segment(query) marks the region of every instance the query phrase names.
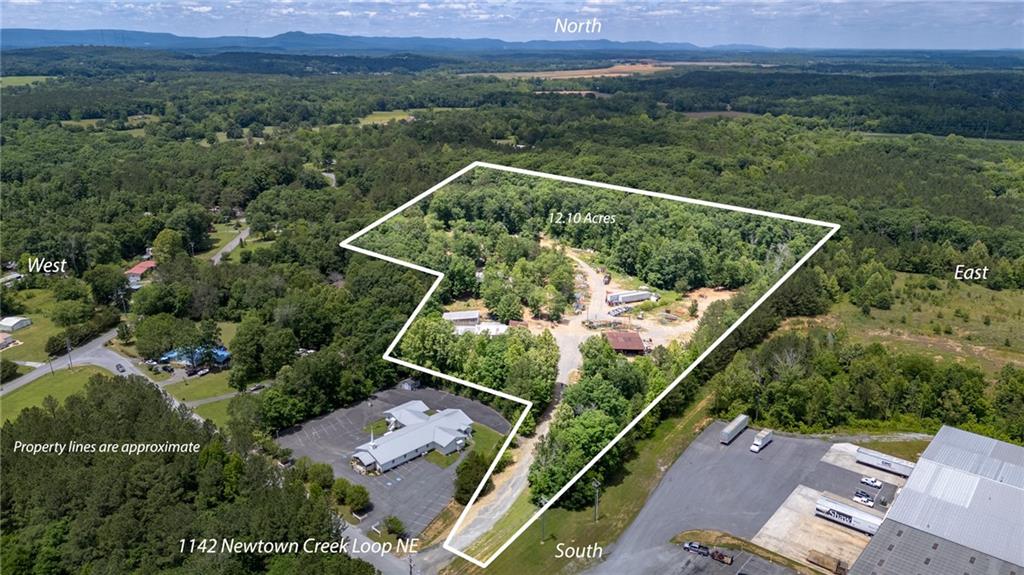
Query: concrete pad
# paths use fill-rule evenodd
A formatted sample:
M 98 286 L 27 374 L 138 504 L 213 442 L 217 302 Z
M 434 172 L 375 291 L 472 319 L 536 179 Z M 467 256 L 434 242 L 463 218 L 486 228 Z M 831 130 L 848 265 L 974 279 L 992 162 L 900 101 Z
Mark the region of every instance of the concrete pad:
M 816 550 L 846 562 L 851 566 L 871 540 L 869 536 L 814 515 L 816 503 L 822 492 L 799 484 L 752 540 L 753 543 L 808 565 L 807 556 L 811 550 Z
M 857 462 L 856 457 L 858 446 L 850 443 L 835 443 L 822 458 L 824 462 L 853 471 L 862 475 L 873 477 L 901 488 L 906 484 L 906 478 Z

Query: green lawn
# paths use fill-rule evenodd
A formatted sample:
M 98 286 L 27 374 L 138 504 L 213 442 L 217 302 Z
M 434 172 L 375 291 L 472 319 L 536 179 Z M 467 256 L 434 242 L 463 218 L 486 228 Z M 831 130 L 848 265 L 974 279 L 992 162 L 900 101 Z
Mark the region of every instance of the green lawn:
M 379 437 L 388 431 L 388 422 L 384 419 L 379 419 L 363 427 L 363 432 L 369 435 L 372 432 L 377 437 Z
M 359 120 L 359 125 L 386 124 L 390 122 L 408 120 L 413 118 L 417 113 L 462 110 L 466 110 L 470 108 L 434 107 L 436 108 L 418 108 L 398 110 L 380 111 L 375 111 Z
M 54 76 L 6 76 L 0 77 L 0 86 L 5 87 L 26 85 L 44 81 L 53 77 Z
M 447 455 L 445 455 L 435 450 L 432 450 L 424 456 L 425 459 L 443 469 L 448 467 L 460 458 L 461 453 L 457 451 Z
M 668 419 L 660 423 L 651 437 L 637 442 L 637 456 L 626 463 L 626 473 L 622 480 L 604 490 L 601 496 L 599 521 L 595 524 L 591 507 L 577 512 L 553 507 L 545 513 L 545 541 L 540 543 L 540 521 L 536 522 L 487 569 L 486 575 L 563 572 L 574 560 L 567 558 L 556 558 L 555 547 L 559 542 L 569 544 L 580 541 L 606 546 L 614 542 L 637 515 L 665 472 L 703 428 L 702 423 L 707 419 L 711 392 L 704 389 L 684 415 Z M 471 546 L 470 555 L 485 560 L 537 511 L 529 501 L 529 494 L 525 491 L 490 532 Z M 485 572 L 460 558 L 445 571 L 446 575 Z M 573 571 L 579 571 L 581 566 L 576 559 Z
M 474 430 L 471 449 L 480 453 L 488 457 L 493 457 L 505 437 L 501 434 L 485 425 L 477 423 L 472 424 Z
M 217 426 L 221 428 L 225 427 L 229 419 L 228 412 L 228 407 L 231 399 L 226 399 L 196 407 L 194 411 L 202 417 L 209 420 Z
M 230 369 L 221 372 L 211 373 L 202 377 L 195 377 L 167 386 L 166 391 L 179 400 L 184 402 L 210 398 L 230 393 L 237 391 L 228 384 Z
M 230 259 L 233 261 L 240 261 L 241 254 L 245 252 L 254 252 L 261 249 L 266 249 L 273 245 L 274 241 L 255 237 L 251 235 L 246 239 L 244 240 L 244 244 L 232 251 L 225 259 Z
M 52 375 L 44 376 L 2 397 L 0 401 L 0 413 L 4 421 L 14 418 L 24 409 L 28 407 L 41 405 L 45 397 L 52 396 L 57 400 L 62 401 L 72 394 L 83 389 L 88 380 L 95 374 L 112 375 L 107 370 L 92 366 L 82 366 L 69 369 L 56 370 Z
M 57 326 L 49 319 L 48 315 L 55 301 L 53 293 L 45 289 L 31 289 L 18 292 L 18 297 L 26 304 L 27 312 L 23 315 L 32 320 L 32 325 L 13 333 L 12 336 L 23 344 L 1 351 L 0 357 L 15 361 L 31 361 L 42 362 L 47 360 L 47 354 L 45 350 L 46 341 L 52 336 L 61 332 L 61 328 Z
M 91 119 L 69 120 L 62 120 L 61 125 L 66 127 L 71 126 L 78 126 L 84 128 L 92 128 L 97 126 L 99 122 L 104 121 L 104 118 L 93 118 Z

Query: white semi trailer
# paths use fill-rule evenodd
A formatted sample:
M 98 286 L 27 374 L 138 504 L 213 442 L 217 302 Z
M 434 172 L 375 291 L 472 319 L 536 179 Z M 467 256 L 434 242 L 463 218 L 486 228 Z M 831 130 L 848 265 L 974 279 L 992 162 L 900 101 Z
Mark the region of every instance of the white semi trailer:
M 857 462 L 905 477 L 909 477 L 915 466 L 912 462 L 896 457 L 861 447 L 858 447 L 856 457 Z
M 855 508 L 840 501 L 838 497 L 827 494 L 822 494 L 817 501 L 815 511 L 816 515 L 869 535 L 875 535 L 884 517 Z
M 758 432 L 749 450 L 757 454 L 773 440 L 773 430 L 769 429 L 763 429 Z
M 732 420 L 720 433 L 720 442 L 727 445 L 733 441 L 749 424 L 750 419 L 746 414 L 741 414 Z

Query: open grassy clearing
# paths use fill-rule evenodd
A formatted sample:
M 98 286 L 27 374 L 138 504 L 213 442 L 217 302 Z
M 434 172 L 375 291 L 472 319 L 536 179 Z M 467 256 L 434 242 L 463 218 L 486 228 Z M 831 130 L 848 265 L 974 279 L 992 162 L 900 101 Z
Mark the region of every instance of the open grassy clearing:
M 359 120 L 359 125 L 387 124 L 394 121 L 407 121 L 414 118 L 416 114 L 427 112 L 437 112 L 461 110 L 467 110 L 471 108 L 433 107 L 435 108 L 418 108 L 383 111 L 375 111 L 364 117 Z
M 229 420 L 228 409 L 231 399 L 225 399 L 220 401 L 209 403 L 195 408 L 195 413 L 204 418 L 210 421 L 219 428 L 224 428 Z
M 181 401 L 194 401 L 228 394 L 237 391 L 228 384 L 230 369 L 221 372 L 211 373 L 202 377 L 193 377 L 181 382 L 170 385 L 165 388 L 168 393 Z
M 890 310 L 872 309 L 867 317 L 855 306 L 845 301 L 836 305 L 829 317 L 825 318 L 845 327 L 855 341 L 868 342 L 877 341 L 896 348 L 954 361 L 967 361 L 978 365 L 990 373 L 995 373 L 1008 362 L 1024 365 L 1024 294 L 1019 290 L 994 291 L 981 286 L 952 280 L 944 281 L 921 275 L 897 273 L 894 287 L 895 301 Z
M 230 345 L 238 331 L 239 323 L 233 322 L 216 322 L 221 331 L 220 340 L 226 347 Z
M 0 357 L 13 361 L 29 361 L 42 362 L 46 361 L 48 356 L 45 350 L 46 341 L 52 336 L 61 332 L 61 328 L 53 323 L 48 316 L 56 300 L 53 293 L 46 289 L 29 289 L 18 292 L 20 299 L 25 303 L 27 310 L 22 316 L 30 318 L 33 324 L 10 335 L 22 344 L 0 351 Z
M 37 76 L 27 75 L 25 76 L 4 76 L 0 77 L 0 87 L 22 86 L 45 81 L 54 77 L 52 76 Z
M 215 254 L 232 240 L 241 230 L 235 228 L 235 222 L 229 222 L 227 223 L 220 223 L 214 224 L 215 231 L 210 234 L 211 239 L 213 243 L 211 248 L 205 251 L 196 254 L 196 257 L 208 260 L 212 259 Z
M 518 575 L 522 573 L 554 573 L 566 568 L 574 559 L 555 557 L 554 548 L 558 543 L 584 542 L 608 546 L 624 531 L 637 515 L 665 472 L 709 422 L 710 389 L 699 394 L 694 403 L 683 415 L 661 421 L 652 436 L 637 443 L 636 448 L 638 455 L 627 463 L 622 481 L 610 486 L 602 493 L 599 522 L 594 523 L 592 509 L 577 511 L 554 508 L 545 513 L 544 542 L 540 541 L 540 520 L 529 527 L 486 571 L 487 575 L 501 574 Z M 529 501 L 528 490 L 524 492 L 491 532 L 472 546 L 469 555 L 484 559 L 508 539 L 537 510 Z M 481 569 L 464 560 L 456 559 L 443 574 L 484 573 Z
M 0 411 L 3 421 L 15 418 L 25 408 L 42 405 L 44 399 L 49 395 L 61 402 L 69 396 L 83 389 L 90 378 L 94 375 L 112 375 L 107 371 L 99 367 L 89 366 L 81 366 L 56 371 L 40 378 L 4 396 L 0 402 Z
M 496 453 L 498 447 L 504 439 L 503 435 L 487 426 L 479 423 L 473 423 L 472 426 L 474 430 L 471 449 L 480 453 L 486 456 L 490 456 Z
M 256 237 L 250 235 L 241 245 L 230 253 L 225 255 L 224 260 L 240 261 L 242 253 L 250 252 L 251 253 L 262 249 L 266 249 L 272 246 L 275 240 Z
M 857 445 L 901 458 L 909 461 L 916 462 L 929 444 L 930 440 L 911 440 L 909 441 L 866 441 L 858 442 Z

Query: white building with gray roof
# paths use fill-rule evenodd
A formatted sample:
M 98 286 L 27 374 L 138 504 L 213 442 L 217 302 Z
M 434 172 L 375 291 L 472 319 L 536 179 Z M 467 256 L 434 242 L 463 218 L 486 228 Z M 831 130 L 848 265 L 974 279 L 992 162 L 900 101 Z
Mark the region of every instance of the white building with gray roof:
M 954 575 L 1024 575 L 1024 448 L 951 427 L 943 427 L 922 455 L 875 536 L 854 565 L 851 575 L 949 574 Z
M 361 473 L 384 472 L 434 450 L 446 455 L 461 450 L 472 433 L 472 420 L 460 409 L 447 409 L 431 414 L 427 405 L 421 401 L 413 400 L 383 412 L 390 430 L 383 435 L 357 447 L 351 458 L 352 465 Z

